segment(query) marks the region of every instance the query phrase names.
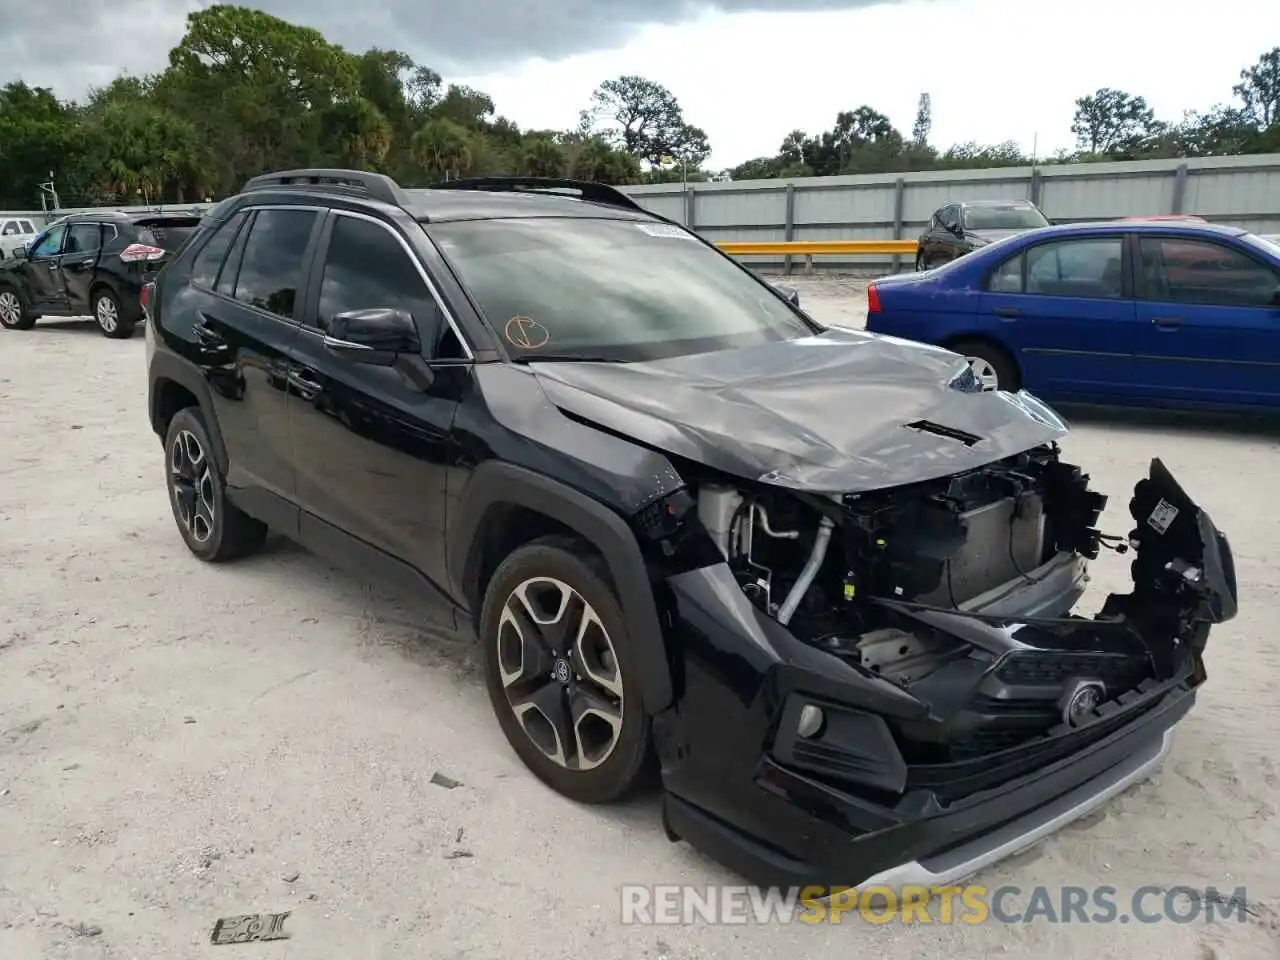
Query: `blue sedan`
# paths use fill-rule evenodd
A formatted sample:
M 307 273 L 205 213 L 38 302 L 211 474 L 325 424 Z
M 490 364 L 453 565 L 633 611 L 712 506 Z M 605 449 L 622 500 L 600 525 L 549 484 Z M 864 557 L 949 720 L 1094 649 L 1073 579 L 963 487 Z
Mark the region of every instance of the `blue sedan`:
M 868 286 L 868 331 L 947 347 L 967 357 L 987 389 L 1027 389 L 1047 399 L 1079 402 L 1234 408 L 1280 408 L 1280 244 L 1239 229 L 1201 222 L 1171 221 L 1129 221 L 1051 226 L 994 243 L 934 270 L 878 279 Z

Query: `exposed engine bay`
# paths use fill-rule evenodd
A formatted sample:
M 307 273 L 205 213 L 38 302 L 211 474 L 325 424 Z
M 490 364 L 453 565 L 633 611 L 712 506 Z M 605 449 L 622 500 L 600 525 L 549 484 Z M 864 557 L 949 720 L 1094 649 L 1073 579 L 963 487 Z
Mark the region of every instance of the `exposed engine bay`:
M 1129 503 L 1136 527 L 1127 537 L 1107 536 L 1096 527 L 1108 498 L 1092 490 L 1082 469 L 1063 461 L 1053 443 L 965 473 L 883 491 L 835 497 L 707 480 L 696 486 L 696 515 L 752 603 L 799 638 L 867 672 L 901 685 L 931 707 L 931 720 L 898 730 L 910 762 L 944 763 L 993 752 L 1105 716 L 1107 702 L 1153 687 L 1188 669 L 1211 624 L 1235 615 L 1234 573 L 1225 540 L 1157 460 Z M 1104 549 L 1133 554 L 1134 593 L 1109 596 L 1097 618 L 1073 613 L 1087 582 L 1086 564 Z M 1083 714 L 1062 701 L 1079 682 L 1097 687 Z

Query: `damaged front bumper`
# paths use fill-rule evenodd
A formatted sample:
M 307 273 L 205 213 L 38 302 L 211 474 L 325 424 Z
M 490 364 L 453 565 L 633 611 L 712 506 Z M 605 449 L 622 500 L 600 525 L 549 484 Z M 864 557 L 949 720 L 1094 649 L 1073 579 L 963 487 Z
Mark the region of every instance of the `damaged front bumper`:
M 1131 500 L 1134 591 L 1110 597 L 1099 619 L 1074 618 L 1052 630 L 1036 627 L 1036 617 L 1068 608 L 1081 595 L 1084 566 L 1080 558 L 1061 554 L 1014 588 L 991 592 L 954 611 L 916 610 L 911 615 L 986 652 L 951 664 L 944 683 L 901 684 L 801 640 L 749 601 L 725 565 L 710 565 L 668 578 L 678 703 L 653 721 L 665 788 L 664 822 L 671 839 L 685 839 L 754 882 L 781 887 L 954 884 L 1085 815 L 1156 769 L 1169 751 L 1172 729 L 1190 709 L 1205 675 L 1201 656 L 1209 627 L 1236 615 L 1236 584 L 1228 542 L 1157 460 Z M 1000 740 L 1027 710 L 1040 710 L 1041 731 Z M 927 740 L 941 731 L 949 738 L 931 754 Z M 1045 727 L 1043 709 L 1050 704 L 1060 717 Z M 812 710 L 821 711 L 820 734 L 813 731 Z

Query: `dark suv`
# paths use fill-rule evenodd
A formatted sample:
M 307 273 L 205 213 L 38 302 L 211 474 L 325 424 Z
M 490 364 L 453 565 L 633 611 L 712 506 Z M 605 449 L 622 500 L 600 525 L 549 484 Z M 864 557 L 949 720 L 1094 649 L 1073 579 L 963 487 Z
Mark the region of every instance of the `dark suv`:
M 28 331 L 41 316 L 69 317 L 92 316 L 105 336 L 118 339 L 130 338 L 144 313 L 139 301 L 141 291 L 196 228 L 201 218 L 183 214 L 129 213 L 105 210 L 67 216 L 44 229 L 29 245 L 16 251 L 11 259 L 0 263 L 0 326 Z
M 917 271 L 935 268 L 990 243 L 1030 230 L 1050 225 L 1049 221 L 1031 200 L 986 201 L 949 202 L 934 212 L 928 225 L 919 237 L 915 266 Z
M 222 562 L 261 546 L 269 526 L 364 576 L 382 578 L 437 602 L 442 623 L 477 634 L 488 694 L 509 743 L 537 776 L 571 799 L 616 800 L 660 768 L 664 826 L 761 884 L 949 883 L 1034 841 L 1155 769 L 1202 682 L 1208 626 L 1236 615 L 1236 587 L 1228 542 L 1157 461 L 1132 494 L 1133 531 L 1119 543 L 1095 528 L 1106 501 L 1058 451 L 1066 424 L 1030 394 L 982 393 L 965 360 L 945 350 L 819 325 L 776 290 L 708 243 L 604 185 L 555 180 L 466 180 L 410 191 L 379 175 L 327 170 L 266 174 L 223 203 L 148 291 L 149 418 L 164 447 L 168 492 L 181 535 L 198 558 Z M 1135 551 L 1133 592 L 1110 597 L 1097 618 L 1074 613 L 1088 562 L 1104 546 Z

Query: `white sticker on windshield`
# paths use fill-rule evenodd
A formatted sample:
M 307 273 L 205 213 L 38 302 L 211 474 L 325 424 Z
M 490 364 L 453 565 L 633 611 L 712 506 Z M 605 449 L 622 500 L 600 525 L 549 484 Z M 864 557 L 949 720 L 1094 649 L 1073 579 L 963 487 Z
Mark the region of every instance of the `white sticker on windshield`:
M 635 225 L 643 232 L 650 236 L 667 239 L 678 239 L 693 240 L 693 236 L 682 228 L 673 225 L 658 223 L 639 223 Z
M 1167 531 L 1179 514 L 1179 510 L 1166 500 L 1161 499 L 1150 515 L 1147 521 L 1148 525 L 1162 535 Z

